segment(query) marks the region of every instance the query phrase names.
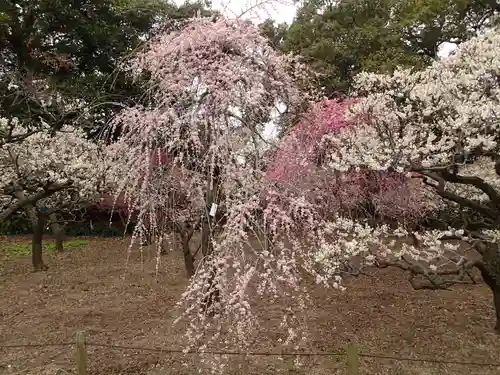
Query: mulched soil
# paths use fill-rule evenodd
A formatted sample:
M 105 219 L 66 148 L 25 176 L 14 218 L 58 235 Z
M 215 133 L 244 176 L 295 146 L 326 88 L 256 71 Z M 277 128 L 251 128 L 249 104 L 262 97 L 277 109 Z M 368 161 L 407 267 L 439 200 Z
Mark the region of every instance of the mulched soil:
M 128 253 L 127 240 L 117 239 L 90 238 L 89 246 L 71 249 L 62 254 L 47 254 L 46 261 L 50 268 L 47 272 L 31 273 L 30 258 L 3 259 L 0 251 L 0 374 L 55 375 L 74 374 L 74 347 L 2 349 L 1 345 L 73 342 L 77 331 L 84 330 L 90 342 L 117 345 L 179 348 L 182 344 L 182 327 L 172 328 L 175 304 L 186 283 L 182 260 L 177 252 L 162 257 L 159 276 L 155 277 L 155 256 L 153 251 L 145 251 L 142 256 L 134 251 L 130 258 L 128 268 L 124 268 Z M 482 283 L 472 286 L 457 287 L 450 291 L 412 291 L 404 274 L 397 270 L 373 270 L 373 277 L 362 276 L 346 280 L 346 292 L 314 288 L 314 304 L 308 312 L 307 319 L 311 338 L 308 351 L 337 351 L 350 342 L 357 342 L 362 352 L 397 356 L 481 362 L 500 362 L 500 337 L 493 332 L 494 314 L 489 290 Z M 139 374 L 152 375 L 179 375 L 196 374 L 201 367 L 197 357 L 139 351 L 89 347 L 89 373 L 95 375 Z M 291 359 L 281 360 L 275 357 L 235 357 L 231 361 L 227 374 L 246 375 L 296 374 L 307 375 L 346 374 L 344 359 L 333 357 L 315 357 L 300 359 L 304 366 L 296 367 Z M 454 374 L 487 375 L 500 374 L 500 368 L 397 361 L 386 359 L 362 358 L 361 374 L 420 375 Z M 257 350 L 268 350 L 274 348 L 272 322 L 282 316 L 283 306 L 262 304 L 258 306 L 267 323 Z M 27 241 L 24 237 L 3 237 L 0 242 Z

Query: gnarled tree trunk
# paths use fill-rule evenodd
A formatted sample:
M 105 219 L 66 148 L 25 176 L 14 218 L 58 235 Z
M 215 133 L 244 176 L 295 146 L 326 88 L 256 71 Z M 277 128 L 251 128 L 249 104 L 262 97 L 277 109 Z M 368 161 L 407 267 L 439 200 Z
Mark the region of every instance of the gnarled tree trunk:
M 182 249 L 186 273 L 189 280 L 195 273 L 195 268 L 194 264 L 196 252 L 193 254 L 190 247 L 190 242 L 195 231 L 196 228 L 179 224 L 178 224 L 174 226 L 175 230 L 173 234 L 173 241 L 175 242 L 178 235 Z M 175 243 L 174 246 L 175 249 Z
M 490 288 L 492 292 L 495 312 L 496 318 L 494 329 L 496 333 L 500 334 L 500 283 L 493 278 L 492 275 L 485 273 L 483 270 L 481 271 L 483 279 Z
M 496 318 L 495 330 L 499 335 L 500 333 L 500 286 L 496 285 L 498 286 L 493 291 L 492 289 L 493 294 L 494 306 L 495 306 Z

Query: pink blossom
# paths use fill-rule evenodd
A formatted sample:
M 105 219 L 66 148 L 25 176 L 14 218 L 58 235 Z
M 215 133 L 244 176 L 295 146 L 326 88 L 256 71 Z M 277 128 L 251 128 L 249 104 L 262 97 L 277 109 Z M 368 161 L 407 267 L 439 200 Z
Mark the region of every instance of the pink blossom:
M 267 171 L 269 181 L 295 194 L 303 194 L 318 206 L 318 210 L 326 217 L 342 212 L 351 215 L 376 216 L 407 222 L 413 222 L 425 216 L 429 211 L 422 189 L 403 175 L 393 172 L 372 171 L 361 168 L 340 173 L 322 166 L 322 154 L 329 146 L 325 141 L 325 136 L 340 133 L 347 127 L 355 125 L 346 118 L 348 107 L 355 103 L 354 99 L 341 100 L 327 100 L 316 103 L 308 114 L 303 115 L 302 121 L 295 125 L 279 144 L 279 148 L 272 156 Z
M 301 121 L 291 129 L 288 135 L 280 142 L 279 149 L 273 157 L 267 171 L 268 178 L 273 181 L 285 181 L 297 178 L 303 178 L 309 171 L 315 167 L 319 154 L 321 141 L 324 135 L 339 130 L 348 125 L 344 113 L 347 108 L 354 101 L 351 99 L 343 101 L 331 100 L 326 100 L 315 104 L 309 113 L 304 114 Z

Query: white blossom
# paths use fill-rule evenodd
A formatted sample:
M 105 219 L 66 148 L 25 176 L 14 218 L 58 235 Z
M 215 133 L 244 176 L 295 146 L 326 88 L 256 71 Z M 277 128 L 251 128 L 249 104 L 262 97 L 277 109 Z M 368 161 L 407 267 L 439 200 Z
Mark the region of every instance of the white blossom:
M 64 191 L 57 191 L 39 202 L 40 206 L 51 207 L 68 202 L 68 191 L 76 192 L 77 195 L 69 194 L 70 199 L 85 202 L 94 202 L 105 189 L 105 177 L 109 164 L 101 146 L 87 139 L 83 131 L 66 125 L 58 131 L 52 132 L 47 125 L 41 126 L 39 131 L 31 134 L 13 119 L 8 123 L 16 123 L 12 130 L 12 135 L 28 135 L 17 141 L 3 144 L 0 149 L 0 168 L 2 172 L 0 176 L 0 191 L 4 194 L 3 199 L 10 199 L 19 188 L 24 194 L 28 195 L 45 190 L 49 191 L 57 186 L 65 186 Z

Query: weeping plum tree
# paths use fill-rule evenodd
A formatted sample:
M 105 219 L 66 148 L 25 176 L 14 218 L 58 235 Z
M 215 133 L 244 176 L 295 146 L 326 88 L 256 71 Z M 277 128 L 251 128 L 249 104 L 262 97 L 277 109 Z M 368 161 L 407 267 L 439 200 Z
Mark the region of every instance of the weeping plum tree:
M 500 332 L 500 128 L 500 34 L 498 29 L 493 29 L 462 44 L 457 52 L 449 58 L 436 62 L 426 70 L 415 73 L 408 70 L 399 70 L 390 76 L 366 73 L 357 76 L 356 84 L 358 99 L 350 108 L 348 117 L 352 124 L 338 132 L 326 135 L 323 140 L 327 168 L 332 172 L 343 174 L 364 169 L 372 171 L 395 172 L 419 178 L 428 207 L 446 210 L 443 229 L 420 230 L 416 232 L 402 225 L 392 228 L 386 225 L 372 226 L 339 215 L 336 220 L 345 235 L 349 234 L 359 253 L 382 267 L 397 267 L 408 272 L 413 288 L 438 289 L 475 281 L 471 271 L 477 268 L 492 291 L 496 314 L 496 331 Z M 398 199 L 384 203 L 390 208 L 407 212 L 406 207 L 400 207 Z M 328 269 L 330 254 L 323 252 L 317 260 Z M 391 240 L 388 236 L 396 239 L 411 236 L 415 239 L 411 242 Z M 339 188 L 350 189 L 343 185 Z
M 293 298 L 282 323 L 284 345 L 303 339 L 296 319 L 308 305 L 307 293 L 300 281 L 304 271 L 311 273 L 319 283 L 339 285 L 335 266 L 331 262 L 329 278 L 318 273 L 315 260 L 319 248 L 327 252 L 333 229 L 320 215 L 316 204 L 309 202 L 306 196 L 289 191 L 284 192 L 265 176 L 262 155 L 266 148 L 273 147 L 264 136 L 264 128 L 274 115 L 276 123 L 286 124 L 303 105 L 304 96 L 297 90 L 289 73 L 289 60 L 274 51 L 251 23 L 237 20 L 194 18 L 180 30 L 159 35 L 150 41 L 129 63 L 130 73 L 149 77 L 145 90 L 149 104 L 125 109 L 115 118 L 110 131 L 117 127 L 122 127 L 121 137 L 111 147 L 117 158 L 113 175 L 116 184 L 115 197 L 126 200 L 130 211 L 138 214 L 132 243 L 140 241 L 141 237 L 153 232 L 160 237 L 174 228 L 185 240 L 184 255 L 196 252 L 188 240 L 195 230 L 201 235 L 200 256 L 186 290 L 179 303 L 182 310 L 179 320 L 185 319 L 189 322 L 186 337 L 187 348 L 197 347 L 201 350 L 213 342 L 226 349 L 250 346 L 253 330 L 259 322 L 253 310 L 252 298 Z M 337 249 L 338 264 L 348 256 L 342 249 Z
M 48 125 L 43 123 L 32 131 L 22 127 L 17 118 L 8 119 L 0 117 L 0 223 L 18 211 L 23 210 L 31 222 L 33 232 L 32 239 L 32 262 L 34 271 L 47 269 L 42 257 L 42 242 L 44 229 L 48 223 L 57 224 L 56 214 L 64 210 L 77 209 L 98 199 L 100 192 L 104 192 L 105 184 L 106 159 L 99 145 L 93 143 L 86 138 L 84 132 L 70 126 L 64 126 L 58 131 L 52 131 Z M 60 250 L 63 243 L 58 243 Z

